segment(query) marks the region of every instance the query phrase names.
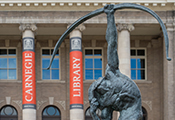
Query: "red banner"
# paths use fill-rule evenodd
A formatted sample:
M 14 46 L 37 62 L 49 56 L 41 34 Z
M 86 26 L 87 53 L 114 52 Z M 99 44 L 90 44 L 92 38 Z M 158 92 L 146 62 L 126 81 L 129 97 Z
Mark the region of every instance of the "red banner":
M 82 53 L 81 51 L 74 51 L 70 52 L 70 105 L 73 104 L 83 104 L 83 74 Z
M 36 90 L 35 85 L 35 53 L 32 51 L 24 51 L 23 54 L 23 68 L 22 72 L 23 84 L 23 104 L 36 104 L 36 95 L 35 88 Z

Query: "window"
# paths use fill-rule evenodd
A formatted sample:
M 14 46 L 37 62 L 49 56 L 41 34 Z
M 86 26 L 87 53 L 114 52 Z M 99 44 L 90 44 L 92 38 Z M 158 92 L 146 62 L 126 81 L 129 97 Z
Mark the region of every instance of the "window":
M 9 105 L 8 106 L 4 106 L 0 111 L 0 120 L 18 120 L 18 114 L 15 108 Z
M 85 49 L 85 58 L 84 56 L 85 60 L 84 59 L 85 63 L 85 72 L 84 70 L 85 74 L 85 79 L 88 80 L 99 79 L 97 78 L 102 77 L 102 49 Z
M 59 51 L 57 52 L 53 61 L 51 68 L 48 70 L 47 69 L 48 65 L 49 67 L 50 60 L 53 50 L 54 49 L 42 49 L 42 79 L 45 80 L 58 80 L 60 76 L 59 75 Z
M 60 111 L 57 107 L 53 106 L 48 106 L 43 110 L 42 115 L 42 120 L 61 120 L 61 115 Z
M 16 58 L 17 60 L 16 55 L 16 49 L 0 49 L 0 80 L 13 79 L 17 79 L 17 74 L 16 76 L 17 72 L 17 63 Z
M 90 114 L 90 107 L 88 108 L 87 109 L 85 113 L 85 120 L 93 120 L 93 119 Z M 97 109 L 96 113 L 99 117 L 100 119 L 101 114 L 101 110 L 99 109 Z
M 131 49 L 131 79 L 136 80 L 145 80 L 146 78 L 146 53 L 145 49 Z

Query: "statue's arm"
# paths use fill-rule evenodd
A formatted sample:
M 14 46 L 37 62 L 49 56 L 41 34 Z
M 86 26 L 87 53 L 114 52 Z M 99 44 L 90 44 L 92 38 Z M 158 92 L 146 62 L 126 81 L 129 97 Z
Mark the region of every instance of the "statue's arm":
M 99 104 L 96 98 L 93 98 L 91 102 L 90 103 L 90 113 L 93 119 L 94 120 L 100 120 L 97 114 L 96 115 L 96 111 L 98 108 Z
M 108 46 L 107 55 L 108 63 L 109 67 L 113 69 L 114 70 L 118 69 L 119 65 L 118 55 L 117 50 L 117 31 L 115 23 L 114 14 L 115 10 L 114 12 L 114 5 L 107 5 L 104 7 L 104 11 L 107 15 L 107 23 L 106 38 L 107 43 L 108 41 Z

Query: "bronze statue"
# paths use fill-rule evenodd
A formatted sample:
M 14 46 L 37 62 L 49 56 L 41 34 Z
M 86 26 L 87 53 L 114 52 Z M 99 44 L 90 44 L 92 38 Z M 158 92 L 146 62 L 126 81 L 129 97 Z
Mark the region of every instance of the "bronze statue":
M 158 15 L 153 11 L 146 7 L 140 5 L 129 3 L 121 3 L 123 4 L 111 5 L 107 5 L 103 8 L 98 9 L 82 17 L 73 23 L 65 32 L 60 38 L 56 44 L 53 52 L 50 64 L 48 68 L 49 69 L 56 54 L 58 49 L 63 41 L 69 33 L 79 25 L 85 21 L 93 17 L 105 12 L 107 14 L 107 18 L 108 24 L 107 22 L 106 38 L 108 45 L 107 55 L 108 63 L 106 67 L 105 76 L 106 77 L 101 77 L 93 83 L 92 84 L 89 89 L 89 93 L 90 111 L 92 116 L 94 120 L 98 120 L 100 119 L 96 114 L 97 107 L 98 108 L 102 110 L 102 112 L 101 116 L 102 120 L 111 120 L 112 118 L 112 114 L 114 110 L 120 112 L 120 115 L 119 120 L 141 120 L 142 118 L 141 97 L 140 92 L 136 84 L 128 77 L 120 72 L 119 67 L 119 63 L 117 49 L 117 32 L 114 19 L 114 14 L 115 10 L 124 9 L 126 8 L 137 9 L 150 13 L 152 16 L 156 18 L 160 25 L 162 29 L 164 37 L 165 43 L 167 61 L 172 59 L 168 57 L 169 42 L 168 37 L 168 35 L 164 24 Z
M 119 67 L 119 62 L 117 50 L 117 32 L 114 18 L 114 14 L 115 10 L 114 9 L 114 5 L 107 5 L 104 7 L 104 11 L 107 15 L 107 22 L 106 39 L 107 43 L 108 41 L 108 46 L 107 55 L 108 63 L 106 67 L 105 76 L 98 79 L 97 81 L 93 82 L 89 89 L 89 94 L 90 110 L 91 116 L 92 116 L 94 120 L 100 120 L 98 116 L 96 115 L 96 111 L 98 108 L 102 111 L 101 115 L 101 119 L 104 120 L 111 120 L 112 118 L 113 111 L 119 111 L 120 115 L 119 120 L 141 120 L 142 118 L 142 113 L 141 96 L 140 92 L 136 84 L 128 77 L 120 72 Z

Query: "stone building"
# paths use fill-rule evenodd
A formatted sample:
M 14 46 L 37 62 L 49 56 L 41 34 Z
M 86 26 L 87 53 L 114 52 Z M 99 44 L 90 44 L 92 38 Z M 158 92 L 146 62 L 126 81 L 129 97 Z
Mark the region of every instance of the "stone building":
M 112 0 L 108 1 L 104 0 L 91 0 L 87 1 L 75 0 L 60 1 L 56 0 L 46 1 L 48 0 L 37 0 L 33 1 L 27 0 L 0 0 L 0 92 L 0 120 L 60 120 L 70 120 L 70 84 L 69 80 L 70 76 L 69 70 L 70 66 L 69 54 L 70 50 L 70 43 L 71 35 L 66 37 L 62 43 L 56 56 L 53 65 L 50 70 L 46 70 L 48 66 L 55 44 L 70 24 L 92 11 L 105 6 L 105 4 L 118 4 L 124 2 L 129 2 L 142 5 L 151 9 L 157 13 L 165 24 L 167 28 L 169 39 L 169 55 L 172 59 L 169 63 L 165 56 L 165 48 L 162 31 L 159 24 L 156 19 L 149 14 L 139 10 L 124 9 L 115 12 L 115 19 L 118 32 L 118 49 L 120 60 L 121 71 L 133 79 L 140 89 L 142 97 L 142 103 L 144 114 L 144 120 L 174 120 L 175 116 L 175 93 L 174 72 L 175 64 L 174 57 L 175 49 L 174 51 L 175 44 L 174 40 L 175 36 L 175 0 L 149 0 L 145 1 L 139 0 Z M 88 111 L 89 106 L 88 97 L 88 89 L 92 82 L 100 76 L 104 76 L 105 68 L 107 61 L 107 43 L 105 38 L 107 23 L 106 15 L 102 14 L 88 20 L 75 29 L 71 34 L 82 39 L 83 73 L 83 112 L 79 115 L 86 120 L 91 120 Z M 34 101 L 31 112 L 31 107 L 23 106 L 25 97 L 28 102 L 29 100 L 36 96 L 36 101 Z M 33 53 L 35 58 L 25 60 L 24 55 L 30 58 L 29 54 L 24 54 L 25 50 L 35 49 Z M 34 81 L 29 80 L 31 76 L 25 74 L 32 71 L 36 71 L 32 73 Z M 113 120 L 117 119 L 119 115 L 116 111 L 113 115 Z M 34 96 L 26 96 L 22 93 L 27 93 Z M 33 61 L 30 63 L 25 63 L 24 61 L 28 62 Z M 33 66 L 33 69 L 27 69 Z M 29 82 L 24 84 L 25 80 Z M 24 75 L 28 76 L 26 79 Z M 27 88 L 26 90 L 23 86 Z

